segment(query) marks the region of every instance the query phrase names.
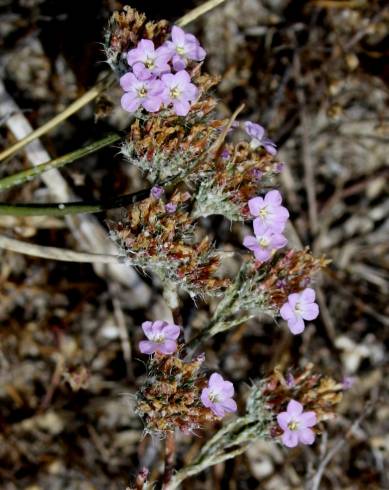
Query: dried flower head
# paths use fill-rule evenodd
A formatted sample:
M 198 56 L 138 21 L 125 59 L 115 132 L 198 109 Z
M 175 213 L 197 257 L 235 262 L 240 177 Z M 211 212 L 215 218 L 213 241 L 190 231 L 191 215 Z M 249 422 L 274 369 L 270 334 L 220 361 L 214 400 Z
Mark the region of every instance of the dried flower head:
M 219 279 L 214 276 L 220 261 L 209 240 L 205 238 L 198 243 L 194 238 L 194 230 L 193 223 L 188 213 L 178 210 L 174 213 L 167 212 L 163 200 L 157 200 L 151 197 L 131 207 L 126 217 L 121 222 L 110 222 L 111 235 L 124 250 L 129 259 L 129 264 L 153 271 L 164 281 L 171 281 L 186 290 L 192 295 L 216 292 L 227 285 L 227 280 Z M 177 205 L 184 202 L 188 197 L 186 193 L 175 193 L 170 199 L 170 203 Z
M 111 17 L 106 32 L 104 45 L 108 63 L 119 77 L 128 71 L 127 56 L 128 51 L 136 47 L 141 39 L 150 39 L 158 48 L 168 38 L 168 23 L 165 19 L 155 23 L 146 21 L 146 16 L 140 13 L 128 6 L 125 6 L 122 11 L 115 11 Z
M 190 433 L 208 423 L 217 420 L 217 416 L 208 408 L 203 405 L 200 398 L 201 392 L 207 383 L 205 376 L 200 373 L 200 369 L 205 358 L 203 354 L 191 361 L 184 361 L 175 356 L 162 355 L 157 353 L 150 360 L 148 364 L 147 380 L 137 394 L 136 412 L 143 418 L 146 432 L 161 432 L 178 429 L 186 433 Z
M 315 425 L 335 417 L 336 406 L 341 402 L 343 389 L 342 383 L 337 382 L 331 378 L 315 372 L 313 364 L 309 364 L 300 371 L 293 372 L 293 383 L 290 382 L 290 371 L 285 376 L 279 368 L 275 368 L 274 372 L 268 377 L 261 382 L 261 393 L 265 400 L 266 405 L 274 414 L 271 432 L 274 437 L 281 435 L 283 430 L 285 433 L 284 423 L 280 424 L 280 420 L 276 420 L 278 415 L 286 412 L 294 418 L 303 406 L 306 412 L 314 412 L 316 419 L 314 426 L 313 432 L 319 433 L 319 428 Z M 294 403 L 290 410 L 287 408 L 291 400 L 297 402 L 301 407 Z M 286 439 L 295 441 L 296 436 L 287 434 Z M 313 415 L 308 415 L 309 421 L 313 423 Z M 281 415 L 282 422 L 285 422 L 287 416 Z M 303 428 L 302 424 L 298 427 Z M 306 425 L 308 428 L 313 426 Z

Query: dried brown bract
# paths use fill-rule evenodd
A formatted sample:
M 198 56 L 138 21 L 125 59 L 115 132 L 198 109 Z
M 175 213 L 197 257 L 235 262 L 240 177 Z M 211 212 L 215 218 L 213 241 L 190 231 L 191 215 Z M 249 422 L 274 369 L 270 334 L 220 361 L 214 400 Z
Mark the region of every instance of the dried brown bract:
M 125 251 L 131 264 L 152 271 L 160 276 L 162 280 L 176 283 L 191 294 L 212 293 L 229 283 L 224 279 L 218 279 L 213 276 L 219 265 L 219 259 L 213 249 L 207 237 L 199 243 L 195 243 L 193 223 L 188 213 L 179 209 L 174 213 L 167 213 L 163 201 L 151 197 L 130 208 L 125 219 L 117 223 L 110 223 L 111 233 L 113 237 Z M 188 197 L 188 193 L 175 193 L 170 201 L 177 205 L 182 204 Z
M 164 432 L 178 428 L 185 433 L 189 433 L 212 421 L 218 420 L 211 410 L 203 406 L 200 400 L 201 391 L 207 384 L 206 377 L 199 372 L 204 360 L 204 355 L 200 355 L 192 361 L 183 361 L 179 357 L 156 354 L 149 360 L 147 381 L 137 394 L 136 412 L 143 418 L 146 432 Z
M 146 22 L 146 16 L 129 6 L 125 6 L 122 11 L 115 11 L 109 21 L 105 36 L 105 43 L 104 45 L 108 63 L 117 75 L 121 75 L 127 71 L 127 66 L 125 62 L 125 57 L 130 48 L 134 48 L 141 39 L 151 39 L 157 47 L 166 40 L 169 24 L 165 19 L 158 22 Z

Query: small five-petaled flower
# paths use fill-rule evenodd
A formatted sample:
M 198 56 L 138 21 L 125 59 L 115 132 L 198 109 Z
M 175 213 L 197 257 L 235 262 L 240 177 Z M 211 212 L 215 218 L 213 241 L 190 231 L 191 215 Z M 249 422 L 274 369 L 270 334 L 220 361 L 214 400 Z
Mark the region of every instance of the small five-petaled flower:
M 315 291 L 311 288 L 307 288 L 302 291 L 303 292 L 290 294 L 288 297 L 288 301 L 281 307 L 280 312 L 281 317 L 288 322 L 288 327 L 293 334 L 299 334 L 303 332 L 305 327 L 304 320 L 310 321 L 316 319 L 319 313 L 319 307 L 315 302 Z
M 174 324 L 171 324 L 165 321 L 154 321 L 156 322 L 147 321 L 142 324 L 142 328 L 148 340 L 139 342 L 139 350 L 144 354 L 150 355 L 155 353 L 159 353 L 167 355 L 173 354 L 177 349 L 177 340 L 180 334 L 180 327 Z
M 282 232 L 289 217 L 289 213 L 287 209 L 281 205 L 282 201 L 282 197 L 279 191 L 275 190 L 268 191 L 264 197 L 257 197 L 253 198 L 248 201 L 248 206 L 251 214 L 264 228 L 269 228 L 275 232 Z
M 282 436 L 282 441 L 284 445 L 290 448 L 294 448 L 300 443 L 308 445 L 312 444 L 316 438 L 314 432 L 311 428 L 317 423 L 316 413 L 312 411 L 303 412 L 303 405 L 297 401 L 291 400 L 287 406 L 287 411 L 278 414 L 277 419 L 279 425 L 284 432 Z
M 229 412 L 237 412 L 237 406 L 235 400 L 233 400 L 234 392 L 233 384 L 229 381 L 225 381 L 221 375 L 217 373 L 213 373 L 210 377 L 208 387 L 203 389 L 201 395 L 201 400 L 204 406 L 210 409 L 217 417 L 222 417 Z
M 254 150 L 260 147 L 262 147 L 270 154 L 274 156 L 277 152 L 277 147 L 274 142 L 265 136 L 265 129 L 261 125 L 254 123 L 250 121 L 244 122 L 244 127 L 247 134 L 252 138 L 250 144 L 251 148 Z

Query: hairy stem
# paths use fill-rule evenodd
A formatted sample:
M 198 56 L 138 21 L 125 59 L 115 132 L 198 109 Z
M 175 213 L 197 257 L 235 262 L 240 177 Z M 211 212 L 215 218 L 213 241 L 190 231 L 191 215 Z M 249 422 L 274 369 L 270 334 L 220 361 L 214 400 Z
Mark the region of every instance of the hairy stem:
M 163 479 L 163 484 L 162 489 L 166 490 L 170 489 L 170 482 L 172 478 L 174 470 L 175 458 L 176 447 L 175 436 L 174 431 L 168 431 L 166 435 L 165 444 L 165 465 Z
M 0 180 L 0 190 L 8 189 L 14 186 L 19 185 L 31 180 L 35 177 L 40 175 L 45 172 L 55 168 L 60 168 L 81 158 L 113 143 L 119 140 L 122 137 L 117 133 L 111 133 L 103 138 L 84 147 L 52 160 L 37 166 L 6 177 Z

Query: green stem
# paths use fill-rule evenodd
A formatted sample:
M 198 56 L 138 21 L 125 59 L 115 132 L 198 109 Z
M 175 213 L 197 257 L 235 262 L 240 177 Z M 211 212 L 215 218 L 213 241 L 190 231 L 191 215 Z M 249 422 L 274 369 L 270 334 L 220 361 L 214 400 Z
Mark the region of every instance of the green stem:
M 122 137 L 117 133 L 111 133 L 98 141 L 60 157 L 32 168 L 25 170 L 13 175 L 0 179 L 0 190 L 8 189 L 14 186 L 22 184 L 47 171 L 60 168 L 98 150 L 119 140 Z
M 131 205 L 148 197 L 150 193 L 150 189 L 145 189 L 135 193 L 124 195 L 112 200 L 102 201 L 78 202 L 59 203 L 47 204 L 36 204 L 32 203 L 26 204 L 0 204 L 0 215 L 23 216 L 53 216 L 58 217 L 77 214 L 88 213 L 98 213 L 117 208 Z

